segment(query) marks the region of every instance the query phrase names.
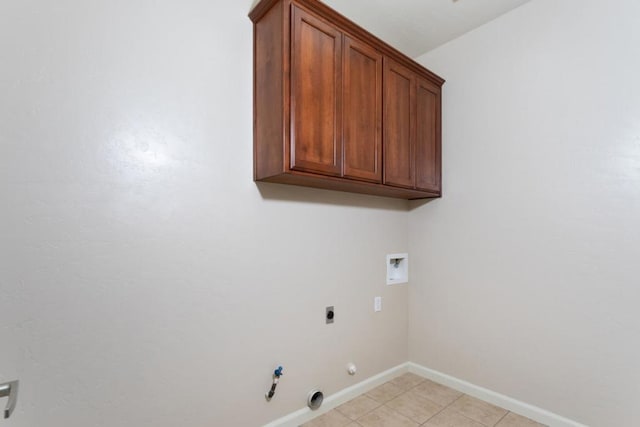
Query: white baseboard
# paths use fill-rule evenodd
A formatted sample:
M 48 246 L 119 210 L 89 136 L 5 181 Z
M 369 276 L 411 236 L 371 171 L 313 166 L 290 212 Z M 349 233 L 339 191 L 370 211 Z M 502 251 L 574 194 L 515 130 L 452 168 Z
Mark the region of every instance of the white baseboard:
M 587 427 L 587 426 L 545 410 L 484 388 L 454 377 L 417 364 L 412 362 L 407 362 L 376 375 L 325 398 L 320 409 L 313 411 L 308 408 L 301 409 L 265 425 L 264 427 L 297 427 L 320 415 L 330 411 L 352 399 L 398 376 L 408 372 L 421 376 L 487 402 L 551 427 Z
M 307 407 L 296 411 L 288 415 L 267 424 L 263 427 L 297 427 L 324 413 L 328 412 L 356 397 L 388 381 L 409 371 L 409 363 L 404 363 L 367 379 L 325 398 L 320 409 L 313 411 Z
M 470 383 L 440 372 L 409 362 L 408 364 L 409 372 L 413 373 L 447 386 L 461 392 L 501 407 L 510 411 L 551 427 L 587 427 L 587 426 L 537 407 L 517 400 Z

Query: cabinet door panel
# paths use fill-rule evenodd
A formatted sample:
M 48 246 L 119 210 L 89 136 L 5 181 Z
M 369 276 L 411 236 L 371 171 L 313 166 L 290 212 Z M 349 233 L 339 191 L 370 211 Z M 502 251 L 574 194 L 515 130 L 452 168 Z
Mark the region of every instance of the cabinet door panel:
M 385 57 L 384 82 L 384 160 L 384 184 L 411 188 L 415 186 L 414 158 L 415 118 L 414 108 L 415 102 L 415 78 L 412 72 Z
M 382 180 L 381 162 L 382 152 L 381 118 L 382 112 L 382 55 L 374 49 L 345 35 L 344 52 L 344 107 L 343 111 L 344 177 L 378 182 Z
M 438 87 L 424 80 L 418 80 L 417 84 L 416 101 L 417 114 L 416 129 L 416 188 L 424 190 L 438 192 L 440 191 L 440 172 L 441 162 L 440 129 L 439 125 L 440 119 L 440 91 Z
M 305 11 L 293 6 L 292 68 L 291 73 L 291 169 L 315 172 L 331 175 L 342 175 L 342 148 L 341 121 L 342 89 L 341 74 L 342 52 L 342 34 L 338 30 Z

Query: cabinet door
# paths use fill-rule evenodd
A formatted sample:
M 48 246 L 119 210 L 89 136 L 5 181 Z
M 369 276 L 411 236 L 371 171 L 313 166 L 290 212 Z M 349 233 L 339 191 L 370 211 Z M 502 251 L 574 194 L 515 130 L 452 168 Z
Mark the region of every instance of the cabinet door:
M 435 192 L 440 192 L 441 170 L 440 108 L 440 88 L 425 80 L 417 79 L 416 106 L 416 185 L 418 189 Z
M 388 185 L 411 188 L 415 187 L 415 168 L 414 164 L 415 152 L 415 79 L 414 73 L 404 67 L 385 57 L 384 62 L 384 110 L 383 114 L 384 128 L 384 183 Z
M 367 45 L 345 35 L 344 48 L 344 72 L 343 77 L 344 89 L 343 120 L 344 172 L 345 177 L 381 183 L 382 177 L 381 165 L 382 151 L 382 137 L 381 130 L 382 108 L 382 55 L 374 49 Z
M 341 75 L 342 53 L 342 33 L 328 24 L 296 6 L 292 6 L 293 20 L 293 32 L 291 54 L 291 138 L 290 169 L 340 176 L 342 172 L 342 125 L 341 121 L 342 89 Z

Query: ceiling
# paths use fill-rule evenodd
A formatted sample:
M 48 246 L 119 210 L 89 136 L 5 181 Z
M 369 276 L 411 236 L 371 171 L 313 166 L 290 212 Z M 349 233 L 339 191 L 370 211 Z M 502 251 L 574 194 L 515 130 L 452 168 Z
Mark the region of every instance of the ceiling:
M 323 2 L 410 57 L 416 57 L 486 23 L 507 12 L 520 6 L 530 0 L 367 0 L 322 0 Z

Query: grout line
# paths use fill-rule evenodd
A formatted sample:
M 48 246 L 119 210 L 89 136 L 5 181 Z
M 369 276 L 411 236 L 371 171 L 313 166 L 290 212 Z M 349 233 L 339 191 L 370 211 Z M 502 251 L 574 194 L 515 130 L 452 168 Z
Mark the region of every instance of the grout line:
M 446 406 L 448 408 L 454 404 L 456 402 L 465 396 L 467 395 L 463 393 Z
M 424 422 L 421 426 L 425 426 L 428 422 L 446 409 L 446 407 L 442 407 L 439 411 L 434 414 Z
M 472 418 L 464 413 L 454 408 L 450 408 L 457 401 L 466 396 L 469 397 L 473 397 L 464 393 L 461 395 L 447 406 L 445 409 L 449 408 L 458 414 L 474 422 L 482 425 L 486 427 L 494 427 L 505 418 L 510 411 L 502 407 L 497 406 L 493 405 L 507 412 L 494 424 L 490 425 L 485 424 L 485 423 Z M 485 403 L 489 403 L 480 399 L 476 399 Z
M 498 425 L 505 417 L 506 419 L 506 417 L 510 412 L 511 411 L 507 411 L 503 416 L 504 417 L 501 417 L 499 421 L 494 424 L 494 427 Z
M 368 397 L 368 392 L 362 394 L 351 400 L 352 401 L 360 397 L 366 397 L 374 402 L 378 405 L 373 408 L 354 420 L 351 420 L 354 422 L 373 412 L 385 404 L 381 404 L 376 400 L 369 396 Z M 358 425 L 360 425 L 359 422 Z

